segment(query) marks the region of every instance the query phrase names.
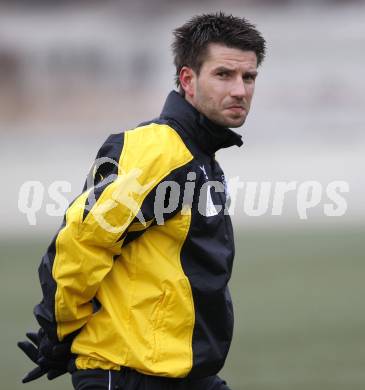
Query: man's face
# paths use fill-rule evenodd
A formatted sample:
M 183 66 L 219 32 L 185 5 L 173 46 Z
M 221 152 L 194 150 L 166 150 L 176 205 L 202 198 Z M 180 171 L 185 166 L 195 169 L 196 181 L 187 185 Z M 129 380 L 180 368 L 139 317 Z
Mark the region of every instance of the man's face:
M 180 75 L 181 84 L 185 91 L 185 98 L 200 112 L 213 122 L 219 125 L 227 127 L 239 127 L 244 123 L 250 108 L 255 86 L 255 79 L 257 75 L 257 59 L 256 54 L 252 51 L 244 51 L 234 48 L 230 48 L 224 45 L 215 43 L 208 46 L 207 55 L 201 67 L 199 76 L 190 68 L 184 67 Z

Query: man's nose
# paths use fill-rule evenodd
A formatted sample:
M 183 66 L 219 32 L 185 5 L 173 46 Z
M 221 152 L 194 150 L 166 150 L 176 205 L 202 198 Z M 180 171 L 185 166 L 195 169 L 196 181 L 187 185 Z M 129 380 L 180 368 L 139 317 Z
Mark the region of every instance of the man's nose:
M 235 80 L 230 93 L 232 97 L 241 98 L 242 98 L 246 96 L 246 87 L 244 82 L 242 78 L 240 77 Z

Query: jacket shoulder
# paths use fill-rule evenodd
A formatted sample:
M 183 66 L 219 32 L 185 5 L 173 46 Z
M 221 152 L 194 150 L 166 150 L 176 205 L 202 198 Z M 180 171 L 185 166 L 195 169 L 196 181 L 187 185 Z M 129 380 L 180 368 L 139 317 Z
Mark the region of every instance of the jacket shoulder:
M 121 158 L 121 163 L 123 160 L 123 166 L 136 167 L 142 169 L 151 169 L 155 172 L 160 171 L 161 175 L 163 170 L 166 174 L 179 167 L 183 166 L 192 160 L 193 156 L 177 132 L 168 124 L 152 122 L 145 125 L 139 126 L 131 130 L 127 130 L 124 134 L 124 149 Z

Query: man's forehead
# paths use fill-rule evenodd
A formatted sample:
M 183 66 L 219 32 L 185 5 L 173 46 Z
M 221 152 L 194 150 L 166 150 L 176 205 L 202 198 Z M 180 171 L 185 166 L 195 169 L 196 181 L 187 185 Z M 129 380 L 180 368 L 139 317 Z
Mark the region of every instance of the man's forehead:
M 211 67 L 212 66 L 219 66 L 236 67 L 242 64 L 246 65 L 252 68 L 256 69 L 257 65 L 257 57 L 254 51 L 247 50 L 243 50 L 236 48 L 229 47 L 225 45 L 217 43 L 212 43 L 208 45 L 206 55 L 204 62 Z

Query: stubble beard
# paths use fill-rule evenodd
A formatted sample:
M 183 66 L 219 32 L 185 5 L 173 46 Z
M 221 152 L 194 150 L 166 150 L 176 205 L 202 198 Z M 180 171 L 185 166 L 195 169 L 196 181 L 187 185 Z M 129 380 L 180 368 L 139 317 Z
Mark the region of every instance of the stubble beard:
M 246 120 L 247 114 L 243 116 L 239 122 L 236 122 L 233 118 L 233 120 L 226 117 L 222 114 L 220 114 L 220 110 L 214 106 L 209 106 L 211 105 L 202 102 L 206 101 L 210 101 L 206 98 L 202 97 L 200 92 L 198 88 L 197 93 L 197 97 L 198 97 L 196 101 L 195 108 L 212 122 L 217 125 L 223 127 L 237 128 L 242 126 Z
M 202 110 L 198 110 L 204 115 L 212 122 L 217 125 L 223 127 L 236 128 L 241 127 L 244 123 L 246 119 L 246 115 L 242 117 L 238 117 L 237 119 L 232 119 L 224 116 L 222 112 L 222 115 L 218 109 L 209 110 L 208 107 L 205 111 L 203 106 Z

